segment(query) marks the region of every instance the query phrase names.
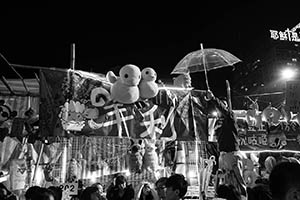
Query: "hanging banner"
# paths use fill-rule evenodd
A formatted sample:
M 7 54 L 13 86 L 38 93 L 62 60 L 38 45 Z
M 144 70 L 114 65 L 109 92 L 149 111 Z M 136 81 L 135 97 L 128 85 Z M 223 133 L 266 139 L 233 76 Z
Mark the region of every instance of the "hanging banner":
M 81 130 L 83 134 L 95 135 L 100 136 L 115 136 L 122 137 L 143 138 L 148 137 L 155 138 L 159 138 L 162 132 L 162 127 L 165 122 L 164 109 L 150 102 L 144 105 L 144 107 L 140 107 L 136 104 L 122 104 L 114 103 L 111 101 L 102 107 L 101 111 L 102 115 L 95 119 L 88 119 Z
M 64 104 L 66 100 L 66 94 L 64 96 L 63 83 L 68 81 L 67 73 L 62 71 L 50 70 L 44 69 L 40 71 L 40 134 L 45 137 L 52 136 L 60 136 L 64 135 L 64 132 L 59 118 L 57 117 L 60 112 L 60 106 Z
M 185 141 L 194 141 L 197 139 L 203 141 L 207 141 L 208 136 L 208 132 L 207 101 L 204 99 L 205 93 L 196 91 L 188 92 L 173 91 L 168 101 L 172 102 L 173 100 L 173 106 L 174 110 L 171 105 L 170 108 L 168 116 L 168 122 L 166 127 L 163 132 L 162 137 L 174 138 L 178 140 Z M 161 103 L 165 105 L 170 105 L 172 103 Z
M 108 90 L 109 90 L 108 86 L 104 84 L 105 76 L 100 75 L 77 70 L 67 70 L 63 71 L 42 69 L 40 72 L 40 89 L 41 93 L 40 108 L 40 127 L 42 136 L 64 136 L 69 131 L 74 131 L 80 134 L 86 125 L 87 126 L 89 120 L 95 120 L 102 117 L 105 118 L 104 113 L 99 113 L 103 111 L 103 105 L 109 101 L 110 96 Z
M 169 92 L 162 101 L 172 102 L 177 99 L 176 103 L 165 104 L 156 100 L 161 98 L 139 101 L 132 104 L 124 104 L 113 102 L 110 96 L 110 84 L 107 83 L 105 76 L 75 70 L 61 71 L 44 69 L 40 71 L 40 88 L 41 93 L 40 108 L 40 128 L 42 136 L 64 136 L 69 130 L 78 135 L 110 136 L 140 138 L 153 138 L 168 137 L 173 140 L 177 139 L 182 140 L 195 140 L 197 136 L 201 140 L 207 140 L 207 127 L 206 104 L 203 93 L 191 92 L 187 96 L 174 93 L 170 96 Z M 161 97 L 164 91 L 160 91 L 158 96 Z
M 78 134 L 102 136 L 108 136 L 131 137 L 135 138 L 160 135 L 162 132 L 163 123 L 165 123 L 164 116 L 165 108 L 159 106 L 154 104 L 150 101 L 144 101 L 133 104 L 125 104 L 115 103 L 110 100 L 109 88 L 109 84 L 107 84 L 105 76 L 97 75 L 90 73 L 79 71 L 62 71 L 46 70 L 42 69 L 40 73 L 41 100 L 40 109 L 40 127 L 42 136 L 64 136 L 67 131 L 72 131 Z
M 255 150 L 253 151 L 268 150 L 291 150 L 300 151 L 300 135 L 299 137 L 300 127 L 297 122 L 280 122 L 277 126 L 274 125 L 267 128 L 268 129 L 253 130 L 255 129 L 249 130 L 241 130 L 239 127 L 239 138 L 238 142 L 241 150 L 250 151 Z
M 286 105 L 289 111 L 297 113 L 298 112 L 300 112 L 300 81 L 287 81 L 286 84 Z

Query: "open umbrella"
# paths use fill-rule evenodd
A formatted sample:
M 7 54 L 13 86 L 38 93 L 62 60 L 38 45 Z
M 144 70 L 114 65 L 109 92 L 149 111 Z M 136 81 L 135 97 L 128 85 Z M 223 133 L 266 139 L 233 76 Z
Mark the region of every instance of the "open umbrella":
M 203 49 L 203 45 L 201 43 L 201 49 L 190 53 L 188 54 L 182 59 L 180 61 L 175 67 L 171 73 L 172 74 L 192 73 L 204 71 L 205 73 L 206 83 L 208 90 L 209 88 L 207 75 L 207 71 L 220 68 L 227 66 L 231 66 L 241 61 L 240 59 L 230 53 L 226 51 L 221 49 L 209 48 Z

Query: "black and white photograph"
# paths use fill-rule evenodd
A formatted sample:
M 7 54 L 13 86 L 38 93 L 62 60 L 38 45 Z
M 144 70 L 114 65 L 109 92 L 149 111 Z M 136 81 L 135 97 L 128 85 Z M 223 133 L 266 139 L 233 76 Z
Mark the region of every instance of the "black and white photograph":
M 294 2 L 258 1 L 241 2 L 237 1 L 176 2 L 113 2 L 56 4 L 52 3 L 5 6 L 1 9 L 0 58 L 0 200 L 178 200 L 182 199 L 217 200 L 285 200 L 300 199 L 300 17 L 298 4 Z

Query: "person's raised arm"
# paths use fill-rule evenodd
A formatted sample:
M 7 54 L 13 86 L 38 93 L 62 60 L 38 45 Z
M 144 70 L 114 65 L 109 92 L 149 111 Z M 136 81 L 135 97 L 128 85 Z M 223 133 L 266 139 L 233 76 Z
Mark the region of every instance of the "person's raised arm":
M 207 90 L 206 96 L 206 100 L 209 101 L 213 102 L 219 110 L 223 113 L 229 113 L 229 110 L 225 103 L 222 102 L 219 98 L 215 97 L 212 91 L 211 90 Z

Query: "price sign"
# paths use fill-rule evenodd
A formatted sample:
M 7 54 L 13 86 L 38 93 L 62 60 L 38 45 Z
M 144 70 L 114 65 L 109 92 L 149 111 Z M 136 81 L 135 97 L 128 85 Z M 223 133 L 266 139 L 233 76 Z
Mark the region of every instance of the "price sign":
M 59 188 L 61 188 L 63 192 L 66 191 L 68 191 L 69 195 L 77 195 L 78 193 L 78 181 L 73 181 L 75 182 L 67 183 L 63 183 L 59 185 Z

